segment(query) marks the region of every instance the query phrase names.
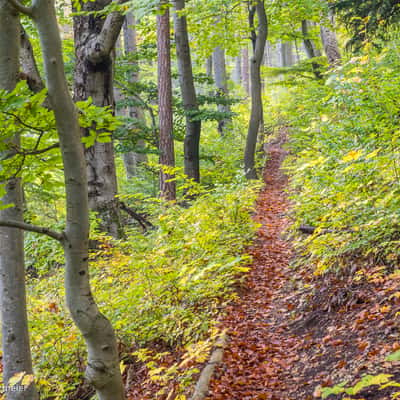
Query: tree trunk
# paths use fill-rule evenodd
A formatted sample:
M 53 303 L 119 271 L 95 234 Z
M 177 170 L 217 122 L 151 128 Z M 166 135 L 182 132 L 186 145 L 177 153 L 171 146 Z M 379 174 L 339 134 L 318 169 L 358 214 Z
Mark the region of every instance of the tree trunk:
M 36 0 L 32 14 L 39 33 L 44 63 L 46 79 L 50 104 L 54 110 L 64 168 L 66 199 L 66 228 L 62 242 L 65 254 L 65 282 L 66 302 L 71 313 L 73 319 L 83 335 L 87 346 L 88 354 L 88 362 L 86 372 L 87 379 L 95 387 L 99 400 L 125 400 L 124 392 L 120 370 L 116 338 L 111 324 L 101 313 L 92 295 L 89 281 L 88 258 L 89 212 L 85 159 L 81 142 L 81 133 L 75 107 L 71 97 L 65 76 L 61 42 L 53 0 Z
M 214 73 L 215 79 L 215 83 L 217 90 L 216 96 L 221 97 L 225 99 L 228 97 L 228 90 L 227 77 L 225 55 L 225 50 L 219 46 L 214 49 L 213 56 Z M 224 129 L 231 119 L 227 117 L 218 121 L 218 130 L 221 135 L 224 133 Z M 218 107 L 218 111 L 224 113 L 229 113 L 230 109 L 229 105 L 220 104 Z
M 164 166 L 170 168 L 175 166 L 174 143 L 172 134 L 173 130 L 172 95 L 171 61 L 170 44 L 170 17 L 169 8 L 164 0 L 160 0 L 160 14 L 157 15 L 157 41 L 158 63 L 158 94 L 159 116 L 159 145 L 160 157 L 159 162 L 161 166 L 160 177 L 160 189 L 161 197 L 170 201 L 176 199 L 176 187 L 174 179 L 174 175 L 166 173 L 162 167 Z
M 179 79 L 184 108 L 186 116 L 186 133 L 184 143 L 184 171 L 188 178 L 192 179 L 196 182 L 200 182 L 200 172 L 199 151 L 201 128 L 201 122 L 196 115 L 199 110 L 193 77 L 191 57 L 188 34 L 186 16 L 177 14 L 185 8 L 185 0 L 174 0 L 174 21 L 176 49 L 178 63 Z
M 245 156 L 244 154 L 245 174 L 247 179 L 257 179 L 257 174 L 255 168 L 255 155 L 258 133 L 263 116 L 262 93 L 262 86 L 260 68 L 262 63 L 268 30 L 267 18 L 263 0 L 257 0 L 254 6 L 251 6 L 249 10 L 249 23 L 251 31 L 251 36 L 253 47 L 253 55 L 251 59 L 250 73 L 251 77 L 251 112 L 246 143 Z M 257 13 L 258 21 L 258 27 L 256 33 L 254 19 Z
M 250 86 L 249 65 L 249 56 L 247 44 L 242 50 L 242 77 L 242 81 L 243 87 L 248 96 L 250 93 Z
M 108 15 L 107 19 L 113 21 L 108 24 L 102 16 L 86 15 L 74 16 L 74 33 L 76 62 L 74 76 L 74 97 L 75 101 L 87 100 L 90 96 L 96 106 L 115 108 L 113 92 L 113 59 L 112 52 L 125 18 L 116 13 Z M 100 229 L 117 238 L 123 235 L 117 196 L 117 183 L 113 142 L 103 143 L 96 142 L 91 148 L 86 149 L 85 154 L 87 167 L 89 206 L 91 210 L 97 212 L 100 219 Z M 102 1 L 97 0 L 88 2 L 81 1 L 82 11 L 101 11 L 111 0 Z M 87 135 L 87 130 L 83 130 L 83 134 Z
M 308 58 L 310 59 L 321 56 L 321 52 L 320 51 L 316 46 L 314 41 L 310 38 L 309 29 L 309 23 L 307 20 L 303 20 L 302 23 L 302 28 L 303 42 L 306 53 Z M 313 62 L 312 65 L 313 70 L 314 74 L 317 79 L 321 79 L 322 75 L 320 70 L 320 66 L 317 62 Z
M 241 76 L 242 70 L 242 63 L 241 56 L 239 55 L 237 56 L 236 56 L 234 60 L 235 62 L 235 66 L 233 76 L 233 81 L 236 83 L 234 84 L 240 85 L 242 81 L 242 74 Z
M 29 375 L 33 374 L 28 328 L 26 304 L 24 249 L 23 233 L 20 229 L 0 227 L 0 305 L 2 333 L 2 349 L 3 379 L 7 400 L 34 400 L 39 397 L 34 384 L 17 391 L 7 387 L 9 379 L 18 373 L 24 372 Z M 9 91 L 13 90 L 17 82 L 19 69 L 20 29 L 19 15 L 6 0 L 0 0 L 0 88 Z M 13 206 L 0 211 L 0 218 L 23 222 L 23 198 L 20 178 L 13 178 L 5 182 L 6 195 L 0 200 L 4 204 Z M 19 145 L 19 138 L 15 137 L 13 141 L 13 145 Z
M 293 47 L 291 42 L 283 42 L 281 43 L 282 51 L 281 49 L 282 59 L 282 66 L 285 67 L 289 67 L 293 65 L 294 63 Z
M 330 65 L 331 69 L 341 62 L 341 54 L 339 48 L 336 32 L 332 30 L 335 24 L 334 17 L 333 13 L 331 11 L 328 16 L 329 22 L 332 27 L 328 26 L 321 25 L 320 29 L 321 37 L 326 56 L 327 56 L 329 65 Z
M 213 77 L 213 63 L 212 56 L 211 56 L 207 58 L 206 63 L 206 75 L 210 78 L 212 79 Z
M 127 13 L 125 19 L 123 26 L 124 42 L 124 49 L 126 55 L 131 53 L 136 54 L 137 52 L 137 44 L 135 23 L 135 19 L 133 13 Z M 138 174 L 138 166 L 148 161 L 145 153 L 136 152 L 132 152 L 124 153 L 123 157 L 128 179 Z M 141 121 L 144 125 L 144 120 L 145 120 L 143 111 L 140 107 L 130 106 L 128 108 L 128 116 Z M 137 71 L 131 74 L 127 81 L 134 83 L 139 82 L 139 66 L 137 61 L 135 61 L 133 66 L 137 67 Z M 141 149 L 145 150 L 145 142 L 143 138 L 136 141 L 136 146 Z

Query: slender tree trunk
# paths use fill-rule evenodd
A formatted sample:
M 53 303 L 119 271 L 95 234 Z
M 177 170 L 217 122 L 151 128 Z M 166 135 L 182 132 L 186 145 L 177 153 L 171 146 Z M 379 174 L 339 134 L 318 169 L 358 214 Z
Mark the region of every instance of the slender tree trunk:
M 339 64 L 341 60 L 341 55 L 336 34 L 337 33 L 333 30 L 334 24 L 335 26 L 334 16 L 331 11 L 328 16 L 329 22 L 332 27 L 324 25 L 321 25 L 320 29 L 321 37 L 326 56 L 327 56 L 329 65 L 332 68 Z
M 71 97 L 65 76 L 61 42 L 53 0 L 36 0 L 32 13 L 32 17 L 38 29 L 45 69 L 46 81 L 50 103 L 54 111 L 62 156 L 63 160 L 66 192 L 66 229 L 62 241 L 65 254 L 65 283 L 66 301 L 73 319 L 83 335 L 87 346 L 88 354 L 88 362 L 86 372 L 86 378 L 95 387 L 99 400 L 125 400 L 124 392 L 120 370 L 116 338 L 111 324 L 100 311 L 92 295 L 89 280 L 88 253 L 89 218 L 88 195 L 88 184 L 86 174 L 86 163 L 81 142 L 81 133 L 75 107 Z
M 282 51 L 281 49 L 282 59 L 282 66 L 285 67 L 289 67 L 293 65 L 294 64 L 293 47 L 291 42 L 283 42 L 281 43 Z
M 206 63 L 206 73 L 208 77 L 212 79 L 213 77 L 213 63 L 212 56 L 211 56 L 207 58 Z
M 247 179 L 257 179 L 257 174 L 255 168 L 255 155 L 258 133 L 263 116 L 262 95 L 262 84 L 260 70 L 263 58 L 268 29 L 267 18 L 264 5 L 264 0 L 258 0 L 249 10 L 249 22 L 253 47 L 253 55 L 251 61 L 250 71 L 251 77 L 251 112 L 246 143 L 246 147 L 244 156 L 245 172 Z M 256 33 L 255 22 L 255 15 L 257 15 L 258 21 L 258 27 Z
M 301 28 L 302 30 L 304 48 L 306 52 L 308 58 L 310 59 L 321 56 L 321 53 L 310 36 L 309 31 L 309 21 L 303 19 Z M 312 66 L 314 74 L 317 79 L 321 79 L 322 75 L 320 69 L 320 65 L 316 62 L 312 62 Z
M 170 14 L 166 1 L 161 0 L 160 3 L 161 14 L 157 14 L 157 40 L 158 62 L 158 94 L 159 116 L 159 145 L 160 157 L 159 161 L 161 166 L 169 167 L 175 167 L 174 144 L 172 133 L 173 129 L 172 96 L 171 62 L 170 43 Z M 160 176 L 160 192 L 162 197 L 167 200 L 176 200 L 176 187 L 173 175 L 166 173 L 161 167 Z
M 123 28 L 125 54 L 137 54 L 137 38 L 135 24 L 135 19 L 133 13 L 128 13 L 126 16 Z M 145 153 L 137 152 L 133 152 L 124 153 L 123 158 L 128 178 L 136 176 L 138 171 L 138 166 L 148 161 Z M 143 111 L 140 107 L 130 106 L 128 108 L 128 113 L 129 117 L 134 118 L 144 124 L 145 119 Z M 136 60 L 133 65 L 138 71 L 133 72 L 128 79 L 130 82 L 135 83 L 139 81 L 139 64 Z M 145 149 L 145 143 L 144 139 L 138 139 L 136 142 L 136 147 L 143 150 Z
M 20 391 L 14 391 L 6 386 L 10 378 L 19 373 L 24 372 L 29 375 L 33 374 L 29 339 L 26 302 L 24 252 L 23 231 L 13 228 L 0 227 L 0 303 L 2 335 L 2 350 L 3 378 L 7 400 L 34 400 L 39 398 L 34 383 Z M 19 69 L 20 29 L 19 15 L 6 0 L 0 0 L 0 89 L 12 91 L 17 83 Z M 23 198 L 20 178 L 13 178 L 5 182 L 6 195 L 0 201 L 5 204 L 14 206 L 0 211 L 0 218 L 23 222 Z M 19 145 L 19 138 L 15 137 L 13 141 L 13 145 Z
M 178 64 L 179 78 L 183 103 L 186 115 L 186 133 L 184 143 L 184 169 L 187 177 L 197 182 L 200 182 L 200 172 L 199 151 L 201 128 L 201 122 L 195 114 L 199 112 L 193 77 L 191 57 L 188 34 L 186 16 L 177 14 L 185 8 L 185 0 L 174 0 L 174 6 L 175 10 L 174 15 L 175 37 Z
M 242 81 L 243 87 L 248 95 L 250 94 L 250 85 L 249 64 L 249 59 L 248 46 L 246 45 L 247 46 L 242 49 Z
M 76 60 L 74 76 L 74 97 L 77 102 L 91 98 L 96 106 L 115 108 L 113 89 L 113 57 L 112 52 L 125 18 L 115 13 L 109 15 L 110 20 L 114 17 L 114 22 L 107 25 L 103 16 L 81 15 L 74 17 L 74 33 Z M 118 200 L 116 199 L 117 191 L 117 183 L 113 142 L 103 143 L 96 142 L 93 146 L 89 147 L 85 152 L 87 168 L 89 205 L 91 210 L 97 212 L 100 219 L 100 228 L 118 239 L 123 234 Z M 111 0 L 97 1 L 81 2 L 82 11 L 101 11 Z M 87 135 L 87 129 L 82 134 Z
M 242 82 L 242 77 L 241 72 L 242 74 L 242 69 L 241 56 L 239 55 L 237 56 L 236 56 L 234 60 L 235 62 L 235 66 L 233 76 L 233 81 L 236 83 L 234 84 L 240 85 Z
M 226 99 L 228 96 L 228 90 L 227 77 L 225 55 L 225 50 L 219 46 L 214 49 L 213 56 L 214 73 L 215 79 L 215 83 L 217 90 L 216 97 L 221 97 Z M 224 134 L 224 129 L 231 119 L 227 117 L 218 121 L 218 130 L 220 134 Z M 224 113 L 229 113 L 230 109 L 229 105 L 220 104 L 218 107 L 218 111 Z

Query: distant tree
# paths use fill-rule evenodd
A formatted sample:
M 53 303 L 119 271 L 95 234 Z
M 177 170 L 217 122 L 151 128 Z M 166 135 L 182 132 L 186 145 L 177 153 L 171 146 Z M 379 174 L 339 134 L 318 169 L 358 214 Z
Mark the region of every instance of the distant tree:
M 174 143 L 172 134 L 173 128 L 172 93 L 171 63 L 170 42 L 170 15 L 168 3 L 164 0 L 160 0 L 160 14 L 157 15 L 157 39 L 158 61 L 158 94 L 159 116 L 159 137 L 160 165 L 170 168 L 175 166 Z M 161 167 L 160 176 L 160 188 L 161 196 L 167 200 L 176 200 L 176 187 L 173 175 L 166 173 Z
M 268 26 L 267 17 L 265 9 L 264 0 L 249 1 L 249 23 L 251 34 L 251 39 L 253 50 L 253 54 L 250 61 L 251 98 L 251 111 L 246 143 L 246 147 L 244 157 L 245 174 L 248 179 L 257 179 L 257 174 L 255 168 L 255 154 L 258 134 L 263 117 L 262 92 L 262 84 L 260 71 L 263 60 L 268 30 Z M 258 24 L 256 26 L 255 18 L 257 14 Z
M 173 0 L 175 10 L 174 15 L 175 40 L 178 65 L 179 79 L 184 110 L 186 115 L 186 131 L 184 143 L 184 171 L 187 176 L 197 182 L 200 182 L 200 159 L 199 152 L 201 129 L 201 120 L 195 115 L 199 109 L 194 83 L 189 39 L 186 16 L 182 13 L 185 8 L 185 0 Z

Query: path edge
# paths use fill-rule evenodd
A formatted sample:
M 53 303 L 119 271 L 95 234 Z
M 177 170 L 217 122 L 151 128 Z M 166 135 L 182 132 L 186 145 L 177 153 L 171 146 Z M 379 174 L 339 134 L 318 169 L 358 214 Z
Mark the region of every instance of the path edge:
M 221 336 L 216 340 L 213 351 L 209 360 L 203 369 L 200 375 L 195 387 L 194 392 L 190 400 L 204 400 L 209 393 L 210 383 L 216 367 L 222 362 L 223 356 L 224 351 L 228 343 L 229 338 L 226 332 L 223 332 Z

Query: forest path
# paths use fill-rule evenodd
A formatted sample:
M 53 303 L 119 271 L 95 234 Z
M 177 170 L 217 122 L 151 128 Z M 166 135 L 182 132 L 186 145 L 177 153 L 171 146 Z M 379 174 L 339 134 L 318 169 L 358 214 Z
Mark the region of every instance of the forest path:
M 246 400 L 267 399 L 286 400 L 290 398 L 284 377 L 291 374 L 290 368 L 292 363 L 298 360 L 295 349 L 301 345 L 297 337 L 290 333 L 287 324 L 287 320 L 282 319 L 281 311 L 286 313 L 291 304 L 286 304 L 281 291 L 291 279 L 289 264 L 292 254 L 291 245 L 282 235 L 289 222 L 285 215 L 289 207 L 285 190 L 288 180 L 280 168 L 286 152 L 282 149 L 283 136 L 279 143 L 269 146 L 268 153 L 269 158 L 265 170 L 265 187 L 260 194 L 257 206 L 256 220 L 262 224 L 256 242 L 249 252 L 254 258 L 239 301 L 229 307 L 226 311 L 222 326 L 227 329 L 230 341 L 225 351 L 223 364 L 218 368 L 210 388 L 209 400 Z

